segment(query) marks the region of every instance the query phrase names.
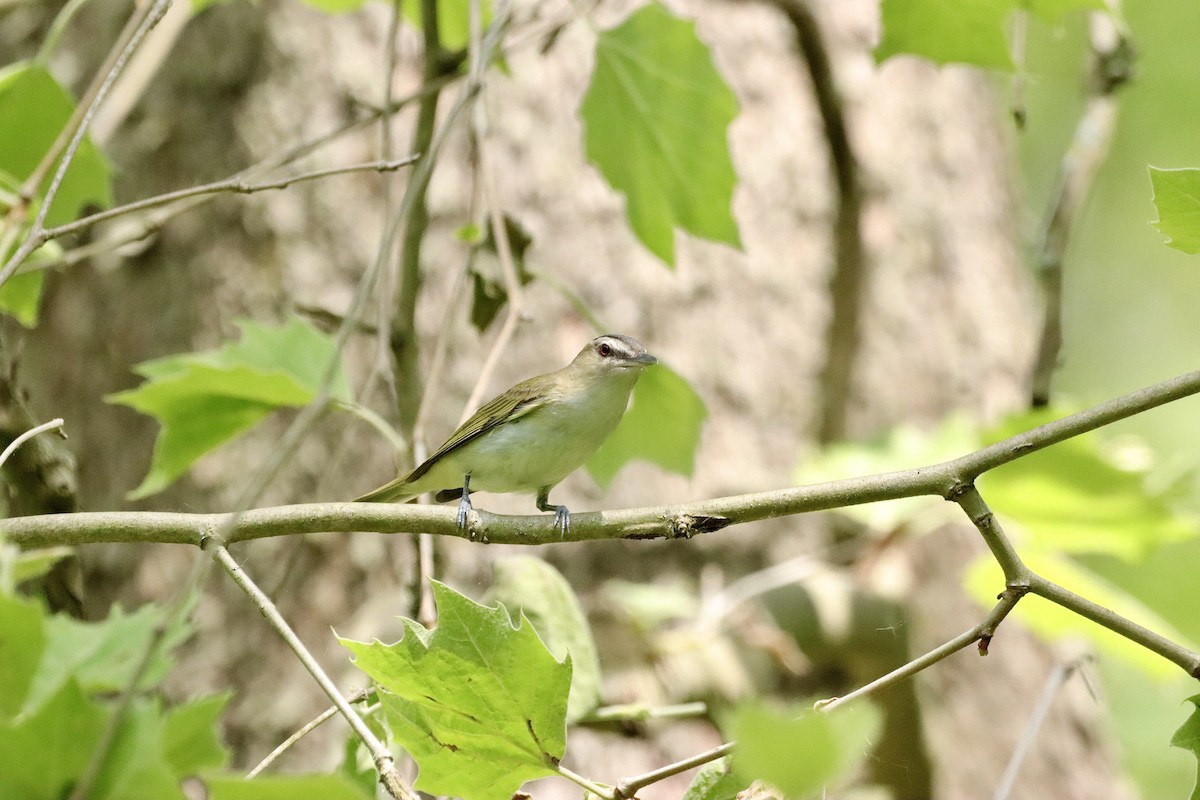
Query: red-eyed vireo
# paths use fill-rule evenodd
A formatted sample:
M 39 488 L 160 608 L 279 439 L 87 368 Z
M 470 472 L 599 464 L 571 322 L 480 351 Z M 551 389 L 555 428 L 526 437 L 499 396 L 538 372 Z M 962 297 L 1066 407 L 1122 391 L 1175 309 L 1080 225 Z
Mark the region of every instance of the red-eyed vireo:
M 555 511 L 558 529 L 564 536 L 569 528 L 569 511 L 565 506 L 549 504 L 550 489 L 584 463 L 600 446 L 618 425 L 627 407 L 630 394 L 643 369 L 658 362 L 635 338 L 611 333 L 591 340 L 565 368 L 523 381 L 485 404 L 457 429 L 437 451 L 414 470 L 357 499 L 366 502 L 404 502 L 432 490 L 439 503 L 461 497 L 456 522 L 465 531 L 471 506 L 469 491 L 477 490 L 500 493 L 536 492 L 539 511 Z

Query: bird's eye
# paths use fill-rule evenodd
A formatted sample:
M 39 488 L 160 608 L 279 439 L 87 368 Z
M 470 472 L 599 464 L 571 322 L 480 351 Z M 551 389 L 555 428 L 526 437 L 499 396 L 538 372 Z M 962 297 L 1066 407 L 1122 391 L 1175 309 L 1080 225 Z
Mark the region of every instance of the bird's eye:
M 597 348 L 598 354 L 602 357 L 609 357 L 613 355 L 613 349 L 611 345 L 607 343 L 601 343 Z

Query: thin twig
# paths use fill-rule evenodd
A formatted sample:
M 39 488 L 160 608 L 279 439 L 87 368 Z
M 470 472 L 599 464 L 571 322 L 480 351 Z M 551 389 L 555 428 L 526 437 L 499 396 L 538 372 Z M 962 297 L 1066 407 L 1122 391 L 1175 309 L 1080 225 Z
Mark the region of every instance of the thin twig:
M 61 431 L 65 421 L 61 418 L 57 418 L 26 431 L 15 438 L 4 450 L 0 455 L 0 466 L 3 466 L 8 459 L 22 444 L 35 436 L 47 431 L 56 429 Z
M 814 704 L 814 710 L 827 712 L 860 699 L 873 696 L 883 691 L 976 642 L 991 638 L 999 624 L 1007 615 L 1026 592 L 1018 589 L 1007 589 L 1002 593 L 997 604 L 983 621 L 954 638 L 883 676 L 843 696 L 822 700 Z
M 735 748 L 735 742 L 729 742 L 704 752 L 635 777 L 623 779 L 616 784 L 612 794 L 613 800 L 631 800 L 641 788 L 718 759 L 732 753 Z
M 256 606 L 264 617 L 286 643 L 345 719 L 370 752 L 381 783 L 392 797 L 402 800 L 416 800 L 416 795 L 400 778 L 390 752 L 353 708 L 285 620 L 272 602 L 245 573 L 223 544 L 213 543 L 211 547 L 213 557 Z
M 253 779 L 280 757 L 284 753 L 307 735 L 337 714 L 339 710 L 337 706 L 331 706 L 292 734 L 266 756 L 253 768 L 245 776 L 247 780 Z M 372 688 L 362 688 L 345 699 L 350 704 L 358 703 L 368 697 L 372 692 Z M 371 713 L 371 708 L 364 709 L 364 715 Z
M 584 717 L 578 720 L 579 724 L 604 724 L 616 722 L 642 722 L 659 719 L 681 719 L 706 716 L 709 712 L 707 704 L 703 702 L 692 702 L 680 704 L 661 706 L 652 706 L 640 703 L 606 706 L 595 709 Z
M 1079 119 L 1071 142 L 1061 161 L 1055 190 L 1051 198 L 1034 260 L 1042 288 L 1044 311 L 1042 331 L 1031 375 L 1031 405 L 1035 408 L 1047 406 L 1050 401 L 1052 379 L 1057 369 L 1063 336 L 1063 302 L 1064 260 L 1071 232 L 1102 164 L 1108 153 L 1117 115 L 1115 92 L 1132 77 L 1132 49 L 1108 10 L 1093 12 L 1090 19 L 1093 72 L 1089 97 Z
M 362 172 L 392 172 L 416 162 L 420 154 L 415 154 L 401 159 L 372 161 L 311 171 L 271 181 L 250 183 L 240 174 L 227 179 L 158 195 L 95 213 L 66 224 L 45 230 L 43 235 L 46 240 L 51 240 L 80 231 L 102 222 L 118 217 L 147 210 L 190 198 L 223 193 L 250 194 L 287 188 L 294 184 L 340 175 Z
M 1007 800 L 1015 784 L 1020 768 L 1029 752 L 1056 698 L 1068 679 L 1093 658 L 1089 655 L 1084 655 L 1064 664 L 1059 664 L 1047 679 L 1032 713 L 1017 743 L 993 796 L 993 800 Z

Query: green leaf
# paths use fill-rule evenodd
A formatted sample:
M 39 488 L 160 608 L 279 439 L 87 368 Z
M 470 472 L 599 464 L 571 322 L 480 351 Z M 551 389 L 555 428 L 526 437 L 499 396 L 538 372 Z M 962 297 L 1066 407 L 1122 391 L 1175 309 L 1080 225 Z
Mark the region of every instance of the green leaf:
M 1162 169 L 1150 166 L 1150 174 L 1153 190 L 1153 201 L 1158 213 L 1158 219 L 1152 222 L 1153 226 L 1168 238 L 1167 245 L 1188 254 L 1200 253 L 1200 169 Z
M 56 563 L 75 554 L 74 548 L 65 546 L 52 547 L 18 552 L 12 567 L 12 578 L 14 586 L 43 576 L 50 571 Z M 0 709 L 4 708 L 0 703 Z
M 131 705 L 97 779 L 89 800 L 187 800 L 164 754 L 164 728 L 162 711 L 157 701 L 138 700 Z
M 656 255 L 673 267 L 675 228 L 680 228 L 697 236 L 740 247 L 739 231 L 730 209 L 736 179 L 726 138 L 726 129 L 739 110 L 736 98 L 715 68 L 708 48 L 696 37 L 694 23 L 674 17 L 660 4 L 652 3 L 634 12 L 622 25 L 598 35 L 594 73 L 581 107 L 587 156 L 596 165 L 612 187 L 626 196 L 626 211 L 635 234 Z
M 754 702 L 736 709 L 729 723 L 730 734 L 738 741 L 737 762 L 739 772 L 772 785 L 790 797 L 803 797 L 813 793 L 845 776 L 869 751 L 870 743 L 880 728 L 880 720 L 875 708 L 868 704 L 853 705 L 830 713 L 821 713 L 799 706 L 783 713 Z
M 300 407 L 312 401 L 319 391 L 321 380 L 336 351 L 334 340 L 295 316 L 281 327 L 269 327 L 246 321 L 241 323 L 242 340 L 212 351 L 174 356 L 141 363 L 134 370 L 149 380 L 137 388 L 108 396 L 107 401 L 126 405 L 160 420 L 161 427 L 155 446 L 150 470 L 144 481 L 129 495 L 132 500 L 161 491 L 185 472 L 200 457 L 256 425 L 272 411 L 281 407 Z M 331 390 L 332 398 L 348 401 L 352 392 L 339 362 Z
M 75 102 L 44 67 L 30 62 L 18 62 L 0 70 L 0 130 L 12 135 L 0 136 L 0 170 L 22 181 L 27 180 L 75 111 Z M 85 137 L 72 162 L 56 195 L 46 220 L 47 228 L 74 220 L 84 208 L 90 205 L 107 206 L 112 202 L 109 165 L 97 148 Z M 54 172 L 52 168 L 38 192 L 46 191 Z
M 225 768 L 229 759 L 229 752 L 221 742 L 218 727 L 218 719 L 233 694 L 228 691 L 195 700 L 169 710 L 164 721 L 163 738 L 164 757 L 177 777 L 181 779 L 197 774 L 200 770 Z
M 909 54 L 923 57 L 937 64 L 964 63 L 992 69 L 1011 70 L 1013 66 L 1006 36 L 1007 19 L 1018 0 L 882 0 L 882 39 L 875 52 L 877 62 L 882 62 L 895 55 Z
M 43 612 L 37 604 L 0 594 L 0 721 L 12 717 L 22 706 L 32 684 L 45 648 L 45 637 L 43 625 Z M 0 792 L 0 797 L 7 796 Z
M 1100 651 L 1123 661 L 1156 678 L 1171 677 L 1178 671 L 1178 667 L 1155 653 L 1067 609 L 1031 595 L 1018 604 L 1010 618 L 1019 619 L 1033 631 L 1052 641 L 1084 637 Z M 1021 548 L 1022 560 L 1036 573 L 1112 611 L 1184 646 L 1195 649 L 1198 645 L 1122 588 L 1106 581 L 1077 562 L 1040 548 Z M 969 592 L 982 605 L 989 608 L 994 605 L 997 592 L 1004 587 L 1004 578 L 998 565 L 989 556 L 980 556 L 966 571 L 965 584 Z
M 209 791 L 208 800 L 372 800 L 373 795 L 364 793 L 354 781 L 341 774 L 314 774 L 310 775 L 277 775 L 259 776 L 249 781 L 239 776 L 207 776 L 204 781 Z
M 67 795 L 67 791 L 86 766 L 99 739 L 107 716 L 106 712 L 85 695 L 75 681 L 68 681 L 57 693 L 41 706 L 37 713 L 6 723 L 0 721 L 0 797 L 24 800 L 60 800 Z M 70 746 L 52 746 L 56 743 Z
M 1197 783 L 1191 795 L 1191 800 L 1200 800 L 1200 695 L 1194 695 L 1187 700 L 1196 707 L 1182 726 L 1175 732 L 1170 741 L 1171 745 L 1188 751 L 1197 757 Z
M 978 483 L 993 510 L 1003 518 L 1014 520 L 1026 539 L 1047 548 L 1080 553 L 1105 553 L 1129 559 L 1139 559 L 1161 545 L 1194 537 L 1197 526 L 1146 489 L 1144 469 L 1125 469 L 1115 465 L 1095 434 L 1072 438 L 986 473 Z M 1015 416 L 988 437 L 994 442 L 1057 417 L 1059 412 L 1047 411 Z
M 0 287 L 0 312 L 6 313 L 12 316 L 25 328 L 34 328 L 37 323 L 41 295 L 46 273 L 41 269 L 15 275 Z
M 572 679 L 566 722 L 575 722 L 600 706 L 602 683 L 600 665 L 596 647 L 586 616 L 570 584 L 554 567 L 538 557 L 520 556 L 500 560 L 493 565 L 495 576 L 488 599 L 498 601 L 515 614 L 524 614 L 552 654 L 560 660 L 569 655 L 572 666 Z
M 124 614 L 118 606 L 106 619 L 99 622 L 83 622 L 60 614 L 45 621 L 46 643 L 44 655 L 21 712 L 27 716 L 70 681 L 78 681 L 82 688 L 90 692 L 114 692 L 123 689 L 131 679 L 163 613 L 162 608 L 146 605 L 132 614 Z M 170 650 L 189 635 L 190 629 L 186 623 L 181 623 L 160 642 L 158 653 L 143 675 L 141 687 L 153 686 L 164 678 L 171 665 Z
M 747 788 L 750 782 L 736 771 L 730 758 L 722 758 L 702 766 L 693 778 L 686 791 L 683 800 L 735 800 L 740 792 Z
M 1106 0 L 1018 0 L 1018 5 L 1029 10 L 1033 14 L 1050 23 L 1056 23 L 1069 13 L 1084 10 L 1107 10 Z
M 429 793 L 481 800 L 507 800 L 524 781 L 554 774 L 565 749 L 565 720 L 571 680 L 571 662 L 558 663 L 523 616 L 515 629 L 504 607 L 488 608 L 475 603 L 435 580 L 433 587 L 440 622 L 433 632 L 406 618 L 406 637 L 391 645 L 340 640 L 354 655 L 356 664 L 377 683 L 392 736 L 416 759 L 421 771 L 415 787 Z
M 660 364 L 645 371 L 634 388 L 631 407 L 611 436 L 587 462 L 587 470 L 602 487 L 607 487 L 624 464 L 635 459 L 647 460 L 669 471 L 689 477 L 692 473 L 702 425 L 707 413 L 703 401 L 680 375 L 664 365 Z

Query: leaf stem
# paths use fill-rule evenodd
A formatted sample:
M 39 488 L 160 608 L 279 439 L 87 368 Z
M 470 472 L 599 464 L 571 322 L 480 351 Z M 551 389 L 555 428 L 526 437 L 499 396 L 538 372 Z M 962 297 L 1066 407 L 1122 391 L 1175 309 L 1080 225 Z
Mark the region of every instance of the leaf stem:
M 623 779 L 616 784 L 612 796 L 613 800 L 632 800 L 638 791 L 644 787 L 686 771 L 713 761 L 732 753 L 736 746 L 736 742 L 728 742 L 704 752 L 638 776 Z

